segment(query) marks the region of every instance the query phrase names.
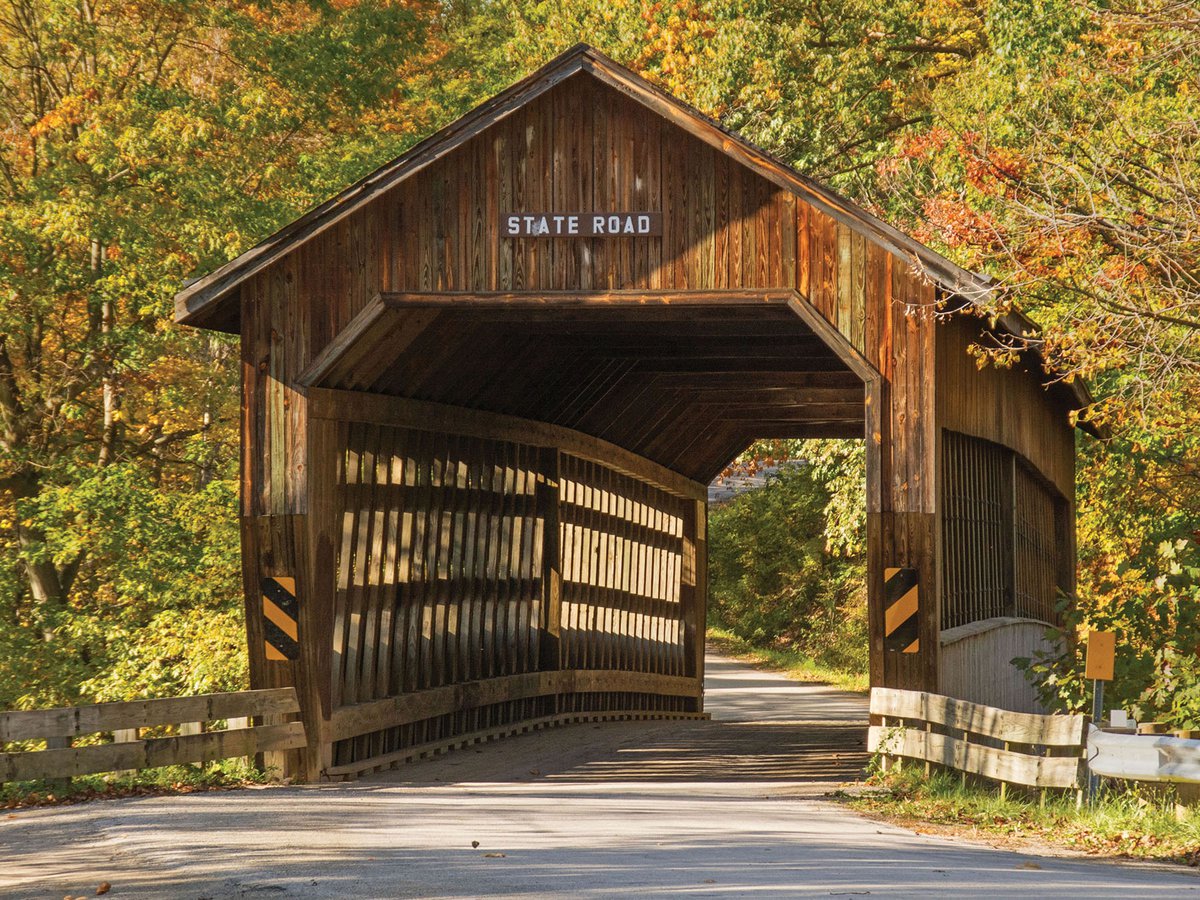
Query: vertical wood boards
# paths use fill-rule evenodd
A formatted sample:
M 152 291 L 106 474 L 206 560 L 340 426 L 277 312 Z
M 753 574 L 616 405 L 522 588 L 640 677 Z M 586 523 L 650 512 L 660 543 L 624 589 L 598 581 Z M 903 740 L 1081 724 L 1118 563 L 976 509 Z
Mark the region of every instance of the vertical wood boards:
M 944 537 L 942 629 L 946 629 L 988 619 L 1013 616 L 1060 624 L 1056 603 L 1059 591 L 1069 592 L 1072 586 L 1063 576 L 1063 562 L 1070 549 L 1063 543 L 1059 524 L 1067 505 L 1045 478 L 1040 478 L 1016 453 L 1003 446 L 946 429 L 942 437 L 942 469 L 941 520 Z
M 973 344 L 989 345 L 993 343 L 983 331 L 984 321 L 965 314 L 956 314 L 940 324 L 937 330 L 936 378 L 940 389 L 937 396 L 937 417 L 939 426 L 1006 446 L 1017 452 L 1054 485 L 1057 491 L 1073 504 L 1075 476 L 1075 435 L 1063 404 L 1053 402 L 1043 384 L 1047 378 L 1034 359 L 1025 358 L 1012 368 L 1004 369 L 989 365 L 981 369 L 969 351 Z
M 305 645 L 311 638 L 311 620 L 305 606 L 308 599 L 307 571 L 302 571 L 307 546 L 304 517 L 290 516 L 244 516 L 241 520 L 243 560 L 243 584 L 246 600 L 246 614 L 251 683 L 253 689 L 287 687 L 296 687 L 301 706 L 301 714 L 305 723 L 318 723 L 323 721 L 319 695 L 304 689 L 311 686 L 307 679 L 310 650 Z M 298 634 L 302 654 L 300 659 L 267 660 L 264 648 L 264 621 L 261 584 L 264 578 L 294 579 L 301 613 Z M 309 749 L 265 754 L 264 763 L 287 774 L 314 777 L 319 767 L 319 727 L 318 734 L 309 741 Z M 262 725 L 282 724 L 287 717 L 266 717 Z
M 940 519 L 947 543 L 941 577 L 955 604 L 947 609 L 944 623 L 973 621 L 987 612 L 971 601 L 985 572 L 981 559 L 971 555 L 978 527 L 969 525 L 972 498 L 986 497 L 989 483 L 1000 509 L 998 528 L 1005 532 L 999 562 L 1009 593 L 1006 608 L 1015 614 L 1055 622 L 1058 616 L 1053 599 L 1060 590 L 1070 595 L 1075 587 L 1074 490 L 1075 437 L 1063 401 L 1054 401 L 1043 384 L 1047 378 L 1036 361 L 1027 356 L 1007 370 L 990 365 L 980 369 L 969 349 L 975 343 L 989 344 L 979 319 L 960 313 L 939 325 L 936 336 L 936 416 L 940 435 L 946 444 L 940 455 L 941 475 Z M 1004 483 L 997 485 L 998 475 L 987 476 L 978 460 L 992 457 L 992 469 L 1003 469 Z
M 932 690 L 937 688 L 941 590 L 937 513 L 937 441 L 935 361 L 936 299 L 933 287 L 906 263 L 866 248 L 861 277 L 864 294 L 873 298 L 861 323 L 866 355 L 881 375 L 867 387 L 868 589 L 872 684 Z M 918 652 L 895 653 L 884 650 L 884 569 L 907 568 L 917 570 L 920 590 Z M 849 240 L 851 287 L 858 283 L 853 256 L 857 241 Z M 854 334 L 860 327 L 852 315 L 848 328 Z
M 562 579 L 561 592 L 563 608 L 562 640 L 567 649 L 563 666 L 571 668 L 634 670 L 669 675 L 685 674 L 687 655 L 703 644 L 703 632 L 688 631 L 696 620 L 687 620 L 699 601 L 693 572 L 685 573 L 680 564 L 690 543 L 687 513 L 698 501 L 680 499 L 604 466 L 564 453 L 560 465 L 561 503 L 558 511 L 563 531 Z

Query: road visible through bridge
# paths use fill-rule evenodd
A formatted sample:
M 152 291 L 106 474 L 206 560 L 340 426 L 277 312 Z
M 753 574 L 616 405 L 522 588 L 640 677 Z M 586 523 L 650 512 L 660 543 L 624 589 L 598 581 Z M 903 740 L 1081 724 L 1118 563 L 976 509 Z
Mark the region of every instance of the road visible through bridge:
M 865 700 L 859 696 L 796 682 L 710 655 L 706 683 L 711 722 L 640 722 L 573 725 L 470 748 L 348 784 L 286 787 L 101 802 L 13 813 L 0 821 L 0 897 L 91 896 L 100 882 L 110 882 L 112 897 L 212 898 L 273 896 L 307 898 L 377 897 L 504 898 L 612 897 L 767 898 L 858 895 L 976 897 L 1171 897 L 1200 890 L 1200 880 L 1189 872 L 1029 855 L 933 837 L 864 819 L 823 798 L 840 783 L 857 778 L 865 763 Z

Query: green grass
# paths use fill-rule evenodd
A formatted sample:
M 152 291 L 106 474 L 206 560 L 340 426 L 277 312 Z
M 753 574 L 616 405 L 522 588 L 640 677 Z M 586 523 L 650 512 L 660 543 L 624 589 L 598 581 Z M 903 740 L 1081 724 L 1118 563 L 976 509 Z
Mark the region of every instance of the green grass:
M 794 680 L 817 683 L 825 683 L 844 690 L 865 694 L 869 688 L 868 674 L 862 672 L 843 670 L 819 664 L 800 651 L 791 648 L 757 646 L 722 628 L 709 625 L 707 632 L 707 642 L 720 653 L 747 661 L 784 674 Z
M 1010 790 L 1002 800 L 998 787 L 968 781 L 964 786 L 959 773 L 936 772 L 926 779 L 922 765 L 908 764 L 900 771 L 871 777 L 880 790 L 853 796 L 843 793 L 838 795 L 847 805 L 863 813 L 922 830 L 932 829 L 962 836 L 1044 844 L 1089 854 L 1176 862 L 1194 866 L 1200 864 L 1200 810 L 1192 808 L 1178 818 L 1173 795 L 1137 787 L 1105 790 L 1095 803 L 1077 809 L 1074 793 L 1048 791 L 1044 804 L 1037 794 L 1021 794 Z
M 201 766 L 183 765 L 141 770 L 130 776 L 98 775 L 75 777 L 65 784 L 48 781 L 9 782 L 0 785 L 0 808 L 10 809 L 80 802 L 91 800 L 169 793 L 186 793 L 234 788 L 269 782 L 271 777 L 240 760 L 230 759 Z

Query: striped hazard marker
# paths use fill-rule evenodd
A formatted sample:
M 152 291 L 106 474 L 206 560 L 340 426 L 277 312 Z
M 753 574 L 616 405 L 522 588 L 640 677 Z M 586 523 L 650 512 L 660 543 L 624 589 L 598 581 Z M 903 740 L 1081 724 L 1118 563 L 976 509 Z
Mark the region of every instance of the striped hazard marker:
M 885 568 L 885 649 L 892 652 L 915 653 L 919 651 L 919 587 L 917 570 L 910 568 Z
M 264 638 L 266 659 L 276 661 L 294 660 L 299 658 L 300 648 L 298 641 L 298 607 L 295 579 L 290 577 L 265 577 L 261 582 Z

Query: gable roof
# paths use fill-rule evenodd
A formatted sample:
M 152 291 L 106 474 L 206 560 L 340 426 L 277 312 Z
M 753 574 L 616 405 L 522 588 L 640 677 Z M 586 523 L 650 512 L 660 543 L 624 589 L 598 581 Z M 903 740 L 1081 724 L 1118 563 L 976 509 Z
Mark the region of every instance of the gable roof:
M 232 332 L 239 332 L 236 294 L 241 284 L 283 256 L 436 161 L 573 75 L 584 72 L 632 99 L 785 190 L 792 191 L 828 215 L 849 226 L 888 251 L 909 260 L 932 281 L 950 293 L 979 306 L 995 289 L 988 278 L 966 270 L 867 212 L 854 203 L 799 172 L 585 43 L 580 43 L 330 199 L 317 206 L 223 266 L 187 284 L 175 297 L 175 320 L 181 324 Z M 1022 314 L 1011 312 L 997 319 L 995 330 L 1020 338 L 1037 334 L 1037 326 Z M 1081 409 L 1094 401 L 1081 381 L 1063 385 Z

